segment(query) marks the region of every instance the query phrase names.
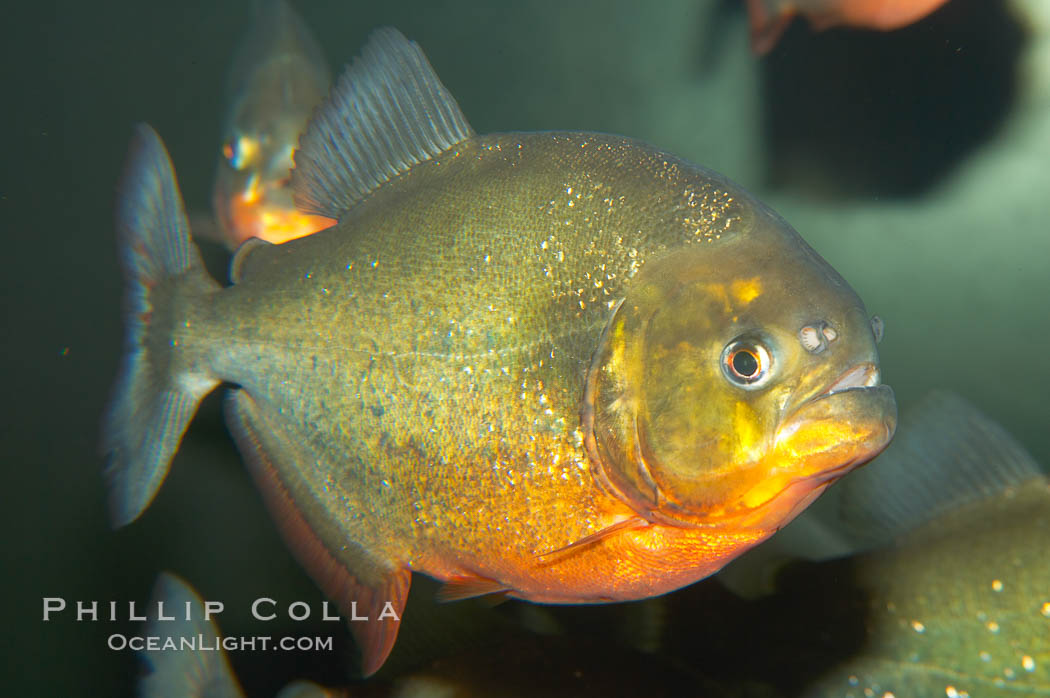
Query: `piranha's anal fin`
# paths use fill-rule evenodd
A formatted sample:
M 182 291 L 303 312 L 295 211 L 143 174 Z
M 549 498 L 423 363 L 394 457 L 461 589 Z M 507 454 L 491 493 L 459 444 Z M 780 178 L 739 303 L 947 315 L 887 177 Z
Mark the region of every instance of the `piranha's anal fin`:
M 145 649 L 139 652 L 150 672 L 139 681 L 138 694 L 143 698 L 160 698 L 172 696 L 184 696 L 188 698 L 243 698 L 244 694 L 230 667 L 226 653 L 221 647 L 216 651 L 220 634 L 214 620 L 205 618 L 204 604 L 199 596 L 185 581 L 165 571 L 157 578 L 150 608 L 159 608 L 158 603 L 163 603 L 165 611 L 170 617 L 164 620 L 151 616 L 142 635 L 160 638 L 161 646 L 170 637 L 177 649 Z M 197 649 L 180 649 L 183 639 L 192 641 Z
M 406 172 L 414 165 L 432 158 L 474 134 L 454 99 L 438 79 L 419 46 L 389 26 L 374 32 L 357 60 L 342 75 L 323 104 L 318 109 L 300 141 L 291 178 L 295 204 L 303 211 L 338 220 L 354 205 L 384 183 Z
M 449 602 L 485 596 L 496 602 L 504 600 L 510 590 L 507 586 L 495 580 L 479 576 L 469 576 L 465 575 L 453 578 L 445 582 L 435 595 L 437 600 L 443 602 Z
M 324 531 L 338 536 L 338 528 L 319 511 L 306 512 L 295 504 L 310 501 L 311 495 L 299 490 L 304 483 L 294 481 L 292 473 L 299 472 L 298 464 L 316 462 L 317 458 L 298 434 L 292 433 L 243 390 L 236 390 L 226 404 L 227 422 L 270 511 L 283 537 L 297 559 L 327 596 L 336 603 L 345 617 L 362 653 L 362 672 L 367 677 L 380 668 L 394 645 L 411 583 L 411 571 L 405 566 L 393 568 L 378 561 L 354 544 L 343 545 L 337 553 L 321 539 Z
M 109 459 L 105 470 L 112 521 L 118 526 L 131 522 L 149 505 L 165 477 L 178 445 L 202 398 L 220 383 L 201 362 L 198 347 L 175 340 L 175 329 L 185 324 L 183 315 L 191 306 L 208 303 L 207 295 L 219 291 L 219 285 L 207 275 L 197 250 L 190 241 L 188 222 L 171 161 L 158 135 L 148 125 L 140 124 L 135 132 L 119 189 L 116 220 L 119 246 L 126 286 L 124 304 L 126 329 L 124 356 L 103 425 L 102 449 Z

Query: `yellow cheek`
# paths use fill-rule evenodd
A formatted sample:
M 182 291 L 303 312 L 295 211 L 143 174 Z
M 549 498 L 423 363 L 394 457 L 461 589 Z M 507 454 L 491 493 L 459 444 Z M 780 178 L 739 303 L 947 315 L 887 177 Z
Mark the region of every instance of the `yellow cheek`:
M 729 315 L 733 310 L 732 302 L 727 291 L 726 285 L 721 283 L 707 283 L 700 286 L 705 296 L 716 304 L 721 306 L 721 311 Z
M 757 480 L 741 499 L 741 504 L 748 509 L 757 509 L 768 502 L 781 493 L 790 482 L 790 479 L 784 476 L 767 475 L 767 476 Z
M 736 310 L 749 304 L 763 292 L 761 280 L 758 276 L 750 279 L 737 279 L 727 284 L 717 283 L 702 284 L 701 288 L 706 295 L 721 307 L 724 313 L 731 314 Z
M 858 439 L 857 431 L 848 421 L 827 419 L 806 424 L 793 434 L 786 444 L 782 445 L 778 444 L 777 450 L 798 467 L 809 458 L 826 453 L 834 444 L 847 444 Z
M 750 405 L 742 401 L 737 401 L 734 408 L 733 419 L 733 425 L 734 441 L 736 445 L 737 459 L 744 462 L 750 462 L 758 456 L 761 446 L 762 432 L 757 414 Z
M 736 280 L 731 283 L 731 291 L 732 295 L 739 305 L 746 305 L 762 294 L 762 288 L 759 276 L 754 278 L 745 280 Z

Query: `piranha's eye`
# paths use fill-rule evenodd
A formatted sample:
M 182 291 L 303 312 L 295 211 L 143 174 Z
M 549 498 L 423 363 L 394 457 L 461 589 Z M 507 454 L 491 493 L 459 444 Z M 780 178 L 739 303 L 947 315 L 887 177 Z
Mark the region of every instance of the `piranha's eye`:
M 764 344 L 752 338 L 739 338 L 729 343 L 723 350 L 721 358 L 722 372 L 731 383 L 741 387 L 751 389 L 761 387 L 769 377 L 772 364 L 771 354 Z

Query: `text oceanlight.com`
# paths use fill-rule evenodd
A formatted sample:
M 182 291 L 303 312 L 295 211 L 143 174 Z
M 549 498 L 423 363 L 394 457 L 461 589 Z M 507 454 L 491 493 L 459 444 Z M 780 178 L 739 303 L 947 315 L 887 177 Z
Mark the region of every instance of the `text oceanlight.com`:
M 124 635 L 117 633 L 109 636 L 107 643 L 109 649 L 117 651 L 127 650 L 140 651 L 191 651 L 195 652 L 222 651 L 232 652 L 241 651 L 273 650 L 286 651 L 331 651 L 333 647 L 333 637 L 300 637 L 284 636 L 276 638 L 269 636 L 229 636 L 220 638 L 213 635 L 175 636 Z

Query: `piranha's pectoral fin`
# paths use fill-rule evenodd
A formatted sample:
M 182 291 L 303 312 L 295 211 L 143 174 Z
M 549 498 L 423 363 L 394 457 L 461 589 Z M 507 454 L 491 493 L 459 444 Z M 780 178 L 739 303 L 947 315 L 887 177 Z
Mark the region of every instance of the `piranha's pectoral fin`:
M 375 30 L 364 48 L 361 56 L 339 79 L 326 100 L 318 109 L 300 141 L 291 180 L 295 204 L 303 211 L 339 220 L 345 212 L 379 186 L 473 135 L 473 131 L 451 95 L 442 84 L 418 46 L 390 26 Z
M 565 546 L 545 552 L 538 553 L 536 557 L 547 557 L 576 550 L 597 543 L 618 532 L 643 528 L 651 523 L 640 516 L 633 516 L 615 523 Z
M 510 590 L 507 586 L 497 581 L 484 577 L 472 575 L 464 575 L 447 580 L 435 595 L 438 601 L 449 602 L 484 596 L 491 597 L 493 601 L 503 601 Z
M 319 460 L 299 433 L 294 433 L 243 390 L 233 392 L 227 403 L 227 422 L 272 515 L 293 554 L 327 596 L 335 602 L 346 619 L 362 653 L 362 671 L 365 676 L 371 675 L 382 666 L 395 642 L 411 582 L 411 572 L 406 566 L 392 566 L 340 535 L 337 523 L 329 517 L 323 507 L 299 507 L 295 502 L 310 502 L 313 498 L 304 479 L 295 475 Z
M 108 459 L 105 472 L 109 493 L 110 514 L 116 527 L 132 522 L 149 505 L 164 480 L 181 439 L 202 399 L 219 383 L 200 360 L 200 348 L 175 340 L 175 329 L 184 324 L 186 308 L 208 302 L 207 296 L 220 288 L 206 273 L 198 252 L 189 239 L 189 225 L 171 161 L 158 135 L 148 125 L 140 124 L 134 135 L 118 195 L 116 222 L 125 284 L 125 352 L 103 425 L 102 448 Z
M 219 644 L 220 633 L 213 619 L 205 618 L 204 602 L 188 583 L 171 573 L 162 572 L 155 584 L 151 606 L 162 603 L 164 608 L 175 611 L 163 620 L 153 617 L 146 624 L 143 636 L 159 638 L 161 648 L 169 637 L 177 648 L 184 638 L 192 638 L 198 643 L 194 650 L 150 649 L 148 644 L 139 653 L 147 665 L 148 673 L 139 681 L 138 694 L 144 698 L 160 698 L 170 696 L 179 696 L 207 698 L 242 698 L 244 694 L 230 666 L 226 653 Z
M 229 278 L 232 284 L 240 283 L 246 274 L 251 275 L 253 266 L 257 265 L 264 268 L 268 265 L 258 264 L 261 258 L 267 257 L 265 251 L 274 246 L 270 243 L 259 238 L 252 237 L 246 240 L 238 246 L 231 258 L 229 268 Z M 257 269 L 257 273 L 262 269 Z

